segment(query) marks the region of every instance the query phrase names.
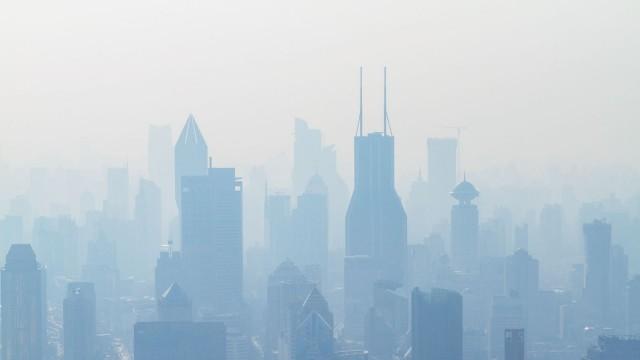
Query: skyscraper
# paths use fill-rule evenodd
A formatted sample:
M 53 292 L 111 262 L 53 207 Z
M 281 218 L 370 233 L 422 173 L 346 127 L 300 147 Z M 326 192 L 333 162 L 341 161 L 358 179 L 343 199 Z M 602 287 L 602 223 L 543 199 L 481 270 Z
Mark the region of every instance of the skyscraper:
M 293 181 L 293 197 L 297 196 L 303 193 L 306 186 L 312 176 L 318 172 L 321 161 L 322 153 L 322 132 L 318 129 L 310 128 L 306 121 L 302 119 L 296 118 L 294 122 L 294 149 L 293 153 L 294 159 L 292 179 Z
M 295 118 L 294 125 L 295 136 L 294 145 L 294 162 L 292 178 L 293 182 L 293 190 L 292 195 L 294 199 L 303 193 L 310 179 L 315 175 L 320 175 L 327 186 L 327 194 L 329 201 L 329 238 L 334 246 L 342 247 L 344 243 L 344 223 L 349 194 L 347 186 L 337 170 L 337 158 L 334 145 L 323 145 L 322 134 L 319 129 L 311 128 L 305 120 Z
M 278 193 L 274 194 L 266 194 L 264 214 L 265 218 L 264 224 L 265 228 L 265 241 L 269 249 L 270 269 L 276 269 L 274 268 L 287 259 L 293 259 L 295 246 L 292 231 L 291 204 L 290 196 L 285 194 Z
M 391 280 L 401 284 L 405 284 L 407 261 L 407 219 L 402 203 L 395 190 L 394 139 L 389 125 L 386 101 L 386 68 L 385 71 L 385 84 L 383 121 L 383 132 L 371 133 L 365 136 L 363 131 L 362 98 L 357 133 L 354 139 L 354 189 L 346 216 L 346 246 L 345 253 L 347 257 L 358 256 L 369 256 L 375 265 L 372 269 L 376 272 L 369 278 L 376 280 Z M 359 271 L 352 266 L 347 266 L 345 261 L 345 334 L 360 340 L 363 336 L 361 329 L 368 306 L 361 306 L 370 303 L 370 299 L 361 298 L 349 289 L 348 279 L 355 280 L 348 271 Z M 372 283 L 364 285 L 372 289 Z
M 219 322 L 164 321 L 157 322 L 139 322 L 134 325 L 134 360 L 174 360 L 178 359 L 201 360 L 226 360 L 226 330 L 224 324 Z
M 518 298 L 522 299 L 525 306 L 534 300 L 539 288 L 539 262 L 528 254 L 525 250 L 519 249 L 512 255 L 507 257 L 505 264 L 505 287 L 506 293 Z
M 109 168 L 107 171 L 107 197 L 104 204 L 104 211 L 109 218 L 120 220 L 125 220 L 129 218 L 129 180 L 128 167 L 123 167 L 119 168 Z
M 187 176 L 182 178 L 182 254 L 187 275 L 186 290 L 198 308 L 204 307 L 216 314 L 237 311 L 242 302 L 243 256 L 242 237 L 242 181 L 236 177 L 234 168 L 210 168 L 207 176 Z
M 193 321 L 193 315 L 192 302 L 182 288 L 177 283 L 173 283 L 163 294 L 158 300 L 157 307 L 159 321 Z
M 63 304 L 64 355 L 64 360 L 81 360 L 94 359 L 96 355 L 96 298 L 93 284 L 84 282 L 73 282 L 68 284 L 66 297 Z
M 611 235 L 611 225 L 601 220 L 594 220 L 592 223 L 584 224 L 583 228 L 585 245 L 584 250 L 586 263 L 584 296 L 592 313 L 593 318 L 598 324 L 602 325 L 607 318 L 609 306 L 610 269 Z
M 148 129 L 148 145 L 147 149 L 148 173 L 149 179 L 160 186 L 164 194 L 173 191 L 170 186 L 172 184 L 173 170 L 172 131 L 169 125 L 164 126 L 150 125 Z
M 491 315 L 489 327 L 489 352 L 490 358 L 500 360 L 505 360 L 505 346 L 504 342 L 506 329 L 523 328 L 525 323 L 523 306 L 520 298 L 512 296 L 494 296 L 491 306 Z
M 514 237 L 513 250 L 516 251 L 520 249 L 528 251 L 529 237 L 529 233 L 528 224 L 521 224 L 523 225 L 516 226 L 514 230 Z
M 134 219 L 136 235 L 134 247 L 132 245 L 133 255 L 137 260 L 137 265 L 135 268 L 135 275 L 144 279 L 151 279 L 153 274 L 153 267 L 159 253 L 162 240 L 162 194 L 161 190 L 154 182 L 144 179 L 140 179 L 139 191 L 135 199 Z
M 452 197 L 458 200 L 458 204 L 454 205 L 451 210 L 451 249 L 454 265 L 458 268 L 466 268 L 472 265 L 475 261 L 478 254 L 478 236 L 479 228 L 478 211 L 477 206 L 470 202 L 480 194 L 477 190 L 466 178 L 451 191 Z
M 296 360 L 332 359 L 334 354 L 333 319 L 333 315 L 329 309 L 328 303 L 319 291 L 314 287 L 303 302 L 300 309 L 293 314 L 293 322 L 290 330 L 286 334 L 290 339 L 290 350 L 287 352 L 291 355 L 289 359 Z
M 456 185 L 457 177 L 457 164 L 458 142 L 456 138 L 429 138 L 427 141 L 427 157 L 428 161 L 427 165 L 428 175 L 427 180 L 428 184 L 429 210 L 428 208 L 429 217 L 428 222 L 432 225 L 436 224 L 446 219 L 452 202 L 448 195 L 452 188 Z
M 506 360 L 525 360 L 525 340 L 524 329 L 505 329 L 504 336 L 504 349 L 505 353 L 504 358 Z
M 155 297 L 157 298 L 161 297 L 168 288 L 174 283 L 185 283 L 184 279 L 185 277 L 184 265 L 182 259 L 181 252 L 173 251 L 170 246 L 169 251 L 162 251 L 156 262 L 155 273 Z
M 418 177 L 412 182 L 410 192 L 407 200 L 408 236 L 408 243 L 413 244 L 422 243 L 425 237 L 429 234 L 430 230 L 428 223 L 428 219 L 430 215 L 428 211 L 429 202 L 428 195 L 428 183 L 423 179 L 421 171 L 419 172 Z
M 323 286 L 327 278 L 327 271 L 329 244 L 328 241 L 328 230 L 329 224 L 328 216 L 329 212 L 328 207 L 327 188 L 322 178 L 318 175 L 314 175 L 309 181 L 304 193 L 298 197 L 297 206 L 293 211 L 292 216 L 293 224 L 294 254 L 293 261 L 303 268 L 311 266 L 316 266 L 320 267 L 321 279 Z
M 627 333 L 636 336 L 640 336 L 640 307 L 637 305 L 640 304 L 640 275 L 636 275 L 628 282 L 627 295 L 626 307 L 627 313 Z
M 198 176 L 207 175 L 208 149 L 206 142 L 199 129 L 194 117 L 190 114 L 175 145 L 174 155 L 175 187 L 175 196 L 178 209 L 181 209 L 181 197 L 182 187 L 181 182 L 183 177 L 188 176 Z
M 46 283 L 44 269 L 37 263 L 35 254 L 29 244 L 13 244 L 9 250 L 1 276 L 2 354 L 2 360 L 43 360 L 46 341 Z
M 457 292 L 441 289 L 433 289 L 428 292 L 423 292 L 416 287 L 412 293 L 411 308 L 411 332 L 412 360 L 429 360 L 433 359 L 446 360 L 462 360 L 463 349 L 462 296 Z
M 269 276 L 267 292 L 267 304 L 264 353 L 267 360 L 274 359 L 277 353 L 279 340 L 281 334 L 288 325 L 290 320 L 289 313 L 290 309 L 299 306 L 315 285 L 308 281 L 297 266 L 289 260 L 280 264 L 273 273 Z

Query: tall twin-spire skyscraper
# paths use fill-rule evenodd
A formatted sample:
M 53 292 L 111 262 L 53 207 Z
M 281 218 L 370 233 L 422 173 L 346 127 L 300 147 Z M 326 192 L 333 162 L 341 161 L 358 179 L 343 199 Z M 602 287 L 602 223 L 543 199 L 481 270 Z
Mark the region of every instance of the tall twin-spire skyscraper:
M 363 126 L 362 81 L 362 69 L 360 69 L 360 111 L 357 131 L 354 141 L 354 189 L 346 216 L 345 299 L 345 335 L 356 340 L 362 339 L 365 314 L 371 305 L 373 284 L 380 280 L 391 281 L 403 286 L 406 275 L 407 239 L 407 221 L 406 214 L 395 188 L 394 159 L 394 140 L 389 123 L 387 108 L 386 79 L 386 67 L 384 77 L 384 98 L 383 131 L 370 133 L 365 136 Z

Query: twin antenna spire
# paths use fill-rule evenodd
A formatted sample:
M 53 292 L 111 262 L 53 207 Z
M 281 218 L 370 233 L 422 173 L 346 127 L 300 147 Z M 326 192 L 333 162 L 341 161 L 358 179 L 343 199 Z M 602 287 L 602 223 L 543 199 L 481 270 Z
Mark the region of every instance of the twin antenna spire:
M 383 110 L 383 136 L 393 135 L 390 124 L 389 119 L 387 108 L 387 68 L 385 65 L 384 70 L 384 87 Z M 356 134 L 358 136 L 363 136 L 363 70 L 362 65 L 359 69 L 359 109 L 358 124 Z

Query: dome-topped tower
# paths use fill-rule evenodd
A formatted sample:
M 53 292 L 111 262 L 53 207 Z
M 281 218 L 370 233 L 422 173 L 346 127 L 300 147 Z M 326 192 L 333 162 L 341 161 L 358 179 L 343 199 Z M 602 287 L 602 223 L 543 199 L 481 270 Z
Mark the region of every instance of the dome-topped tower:
M 467 181 L 465 176 L 463 181 L 456 186 L 451 193 L 451 196 L 462 203 L 468 203 L 480 195 L 478 191 L 473 184 Z

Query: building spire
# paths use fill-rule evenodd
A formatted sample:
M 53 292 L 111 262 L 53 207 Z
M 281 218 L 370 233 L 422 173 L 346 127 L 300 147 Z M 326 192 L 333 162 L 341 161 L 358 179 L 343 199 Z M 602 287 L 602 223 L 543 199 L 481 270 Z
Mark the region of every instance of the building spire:
M 384 70 L 384 97 L 383 104 L 384 102 L 383 119 L 384 117 L 383 132 L 384 136 L 391 135 L 393 135 L 389 121 L 388 113 L 387 108 L 387 68 L 385 65 Z
M 359 71 L 359 107 L 358 124 L 356 134 L 358 136 L 363 136 L 363 68 L 364 67 L 360 66 Z

